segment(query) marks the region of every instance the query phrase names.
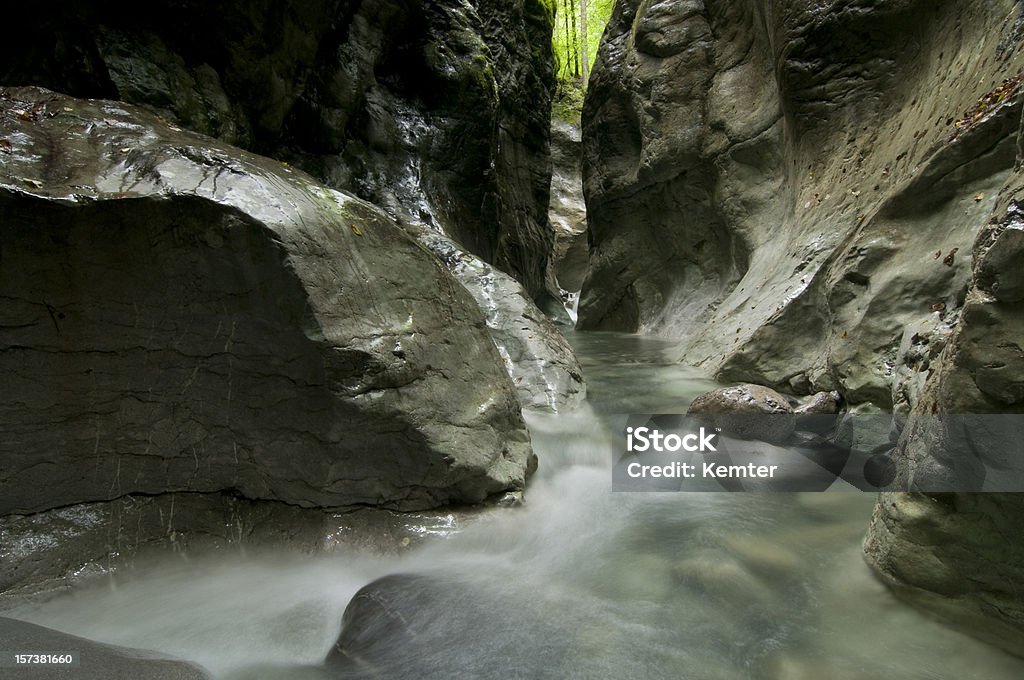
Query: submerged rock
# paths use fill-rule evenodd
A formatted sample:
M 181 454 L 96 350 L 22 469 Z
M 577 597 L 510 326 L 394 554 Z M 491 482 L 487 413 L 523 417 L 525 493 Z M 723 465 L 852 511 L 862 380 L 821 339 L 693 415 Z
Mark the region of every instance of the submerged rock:
M 6 140 L 0 172 L 0 294 L 6 301 L 0 311 L 0 407 L 6 432 L 1 445 L 0 513 L 26 512 L 137 493 L 230 491 L 247 498 L 279 500 L 302 506 L 376 505 L 405 510 L 472 502 L 521 486 L 534 459 L 514 391 L 474 301 L 440 264 L 379 210 L 351 196 L 324 188 L 300 171 L 184 131 L 132 106 L 104 101 L 82 101 L 34 88 L 2 88 L 0 92 L 0 137 Z
M 572 348 L 554 324 L 532 301 L 523 287 L 511 277 L 463 250 L 449 238 L 426 227 L 406 225 L 405 229 L 439 258 L 473 297 L 485 315 L 487 326 L 516 388 L 522 407 L 556 412 L 574 408 L 585 398 L 586 387 L 580 366 Z
M 752 438 L 774 443 L 783 443 L 792 435 L 794 428 L 793 408 L 782 395 L 767 387 L 751 384 L 741 385 L 715 390 L 699 395 L 689 406 L 687 414 L 705 416 L 724 429 L 727 435 L 744 438 Z
M 198 665 L 150 651 L 123 647 L 96 642 L 24 621 L 4 617 L 0 617 L 0 648 L 4 649 L 3 673 L 12 673 L 8 677 L 47 680 L 58 678 L 73 678 L 77 680 L 137 680 L 142 677 L 151 680 L 207 680 L 211 677 Z M 53 664 L 12 666 L 10 657 L 16 652 L 21 653 L 73 654 L 76 660 L 73 665 Z

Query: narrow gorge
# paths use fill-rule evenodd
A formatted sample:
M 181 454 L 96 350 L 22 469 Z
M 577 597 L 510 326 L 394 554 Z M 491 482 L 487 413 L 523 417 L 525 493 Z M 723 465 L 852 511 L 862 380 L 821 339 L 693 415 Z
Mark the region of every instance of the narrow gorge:
M 1020 678 L 1024 671 L 1024 446 L 1024 268 L 1024 5 L 1017 0 L 227 0 L 159 0 L 144 9 L 123 0 L 57 1 L 45 10 L 13 6 L 0 64 L 0 678 L 327 680 L 342 678 L 682 678 L 717 679 Z M 659 427 L 693 446 L 671 458 L 634 445 Z

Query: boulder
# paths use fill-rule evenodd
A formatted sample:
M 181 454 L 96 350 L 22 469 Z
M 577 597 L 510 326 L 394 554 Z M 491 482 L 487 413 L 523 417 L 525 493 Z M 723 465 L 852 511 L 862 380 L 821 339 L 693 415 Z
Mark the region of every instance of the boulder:
M 706 416 L 726 434 L 733 437 L 756 439 L 773 443 L 784 443 L 792 435 L 794 428 L 793 408 L 781 394 L 767 387 L 751 384 L 743 384 L 711 391 L 700 395 L 692 401 L 687 411 L 688 415 Z
M 384 677 L 451 678 L 477 678 L 494 676 L 496 672 L 514 677 L 539 677 L 562 668 L 568 670 L 574 666 L 569 656 L 573 639 L 541 609 L 542 595 L 532 602 L 521 602 L 511 605 L 494 589 L 436 574 L 393 574 L 373 581 L 357 592 L 344 611 L 340 636 L 326 657 L 326 667 L 330 677 L 354 680 Z M 581 625 L 570 609 L 565 609 L 565 618 Z M 453 648 L 451 640 L 459 640 L 460 644 Z M 585 660 L 575 668 L 586 666 Z
M 6 431 L 1 445 L 0 514 L 21 513 L 136 493 L 227 491 L 247 498 L 278 500 L 301 506 L 375 505 L 404 510 L 481 501 L 493 494 L 521 487 L 534 459 L 514 390 L 474 301 L 445 268 L 381 211 L 351 196 L 325 188 L 300 171 L 183 130 L 137 107 L 101 100 L 78 100 L 36 88 L 2 88 L 0 94 L 0 262 L 0 383 L 0 410 Z
M 428 228 L 406 225 L 405 229 L 440 259 L 475 300 L 485 315 L 487 327 L 496 345 L 524 408 L 556 412 L 576 408 L 585 397 L 586 387 L 580 366 L 573 350 L 556 326 L 532 301 L 525 290 L 516 280 L 464 250 L 443 234 Z
M 819 392 L 802 401 L 793 411 L 797 415 L 835 415 L 839 413 L 842 399 L 839 393 L 835 391 L 829 392 Z
M 100 643 L 24 621 L 4 617 L 0 617 L 0 645 L 5 656 L 0 662 L 1 674 L 27 680 L 59 680 L 64 678 L 78 680 L 136 680 L 143 677 L 149 680 L 206 680 L 211 677 L 205 670 L 196 664 L 176 659 L 154 652 Z M 72 654 L 74 660 L 73 664 L 13 665 L 14 652 L 23 653 Z
M 551 9 L 543 0 L 493 0 L 481 3 L 458 0 L 350 2 L 346 0 L 229 0 L 212 4 L 203 0 L 155 0 L 145 15 L 124 0 L 89 3 L 58 0 L 42 15 L 26 5 L 12 8 L 8 20 L 23 26 L 0 45 L 0 85 L 38 85 L 79 97 L 119 99 L 148 108 L 179 125 L 299 166 L 333 188 L 347 191 L 387 209 L 396 217 L 433 222 L 474 253 L 517 278 L 534 298 L 556 293 L 549 270 L 552 236 L 547 214 L 551 169 L 548 156 L 549 112 L 554 82 Z

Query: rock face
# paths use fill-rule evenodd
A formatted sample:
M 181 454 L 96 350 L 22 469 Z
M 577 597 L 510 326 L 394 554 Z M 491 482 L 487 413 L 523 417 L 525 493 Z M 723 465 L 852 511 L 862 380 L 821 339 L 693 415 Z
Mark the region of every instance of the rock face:
M 312 0 L 234 0 L 213 4 L 200 0 L 157 0 L 144 15 L 127 2 L 83 3 L 59 0 L 42 16 L 23 5 L 10 10 L 31 13 L 0 47 L 0 84 L 42 86 L 76 96 L 115 98 L 145 106 L 182 126 L 302 167 L 333 188 L 345 190 L 385 207 L 394 217 L 433 222 L 471 251 L 517 278 L 535 299 L 556 292 L 548 263 L 552 239 L 546 216 L 551 166 L 548 157 L 548 114 L 553 82 L 550 11 L 544 0 L 442 0 L 426 3 L 413 0 Z
M 474 302 L 445 269 L 379 210 L 353 197 L 324 188 L 302 172 L 186 132 L 134 107 L 103 101 L 80 101 L 34 88 L 0 89 L 0 299 L 0 356 L 3 476 L 0 480 L 0 514 L 21 513 L 138 493 L 229 491 L 247 498 L 279 500 L 304 507 L 371 504 L 403 510 L 482 500 L 490 494 L 521 487 L 533 458 L 514 392 Z
M 242 556 L 250 550 L 280 550 L 294 554 L 336 552 L 395 555 L 415 548 L 432 539 L 459 531 L 487 512 L 484 508 L 445 509 L 417 512 L 401 512 L 369 507 L 331 511 L 262 500 L 250 500 L 226 493 L 170 493 L 155 495 L 127 495 L 114 500 L 66 506 L 28 515 L 0 516 L 0 610 L 18 606 L 41 591 L 60 590 L 156 559 L 176 559 L 212 551 Z
M 8 656 L 15 651 L 57 653 L 73 650 L 77 656 L 77 664 L 65 667 L 52 665 L 32 667 L 18 667 L 11 677 L 46 680 L 69 678 L 88 680 L 135 680 L 142 677 L 158 680 L 207 680 L 210 676 L 200 666 L 148 651 L 103 644 L 24 621 L 4 617 L 0 617 L 0 643 Z
M 1021 102 L 1018 74 L 1022 69 L 1020 5 L 1012 0 L 953 2 L 838 0 L 826 3 L 797 0 L 768 8 L 759 2 L 626 1 L 618 3 L 599 53 L 583 115 L 584 175 L 592 255 L 579 309 L 580 327 L 657 333 L 680 338 L 679 357 L 733 381 L 750 381 L 805 393 L 839 389 L 847 400 L 890 407 L 903 329 L 938 311 L 943 323 L 958 318 L 971 270 L 971 246 L 1013 164 Z M 999 284 L 1011 297 L 1017 284 L 1007 279 Z
M 582 192 L 581 161 L 582 152 L 579 126 L 554 116 L 552 121 L 551 142 L 552 167 L 551 200 L 549 215 L 555 239 L 552 260 L 558 285 L 561 289 L 570 293 L 579 293 L 586 271 L 588 256 L 586 207 Z
M 755 382 L 802 394 L 838 390 L 845 401 L 910 414 L 895 457 L 902 480 L 940 479 L 964 472 L 931 454 L 945 434 L 930 413 L 1020 413 L 1024 389 L 1021 345 L 1020 222 L 1021 180 L 1013 169 L 1021 144 L 1024 8 L 1013 0 L 950 2 L 853 0 L 761 2 L 627 0 L 617 4 L 596 63 L 583 116 L 584 173 L 592 256 L 580 304 L 581 327 L 649 332 L 680 338 L 678 358 L 702 366 L 726 380 Z M 883 495 L 865 546 L 868 560 L 900 592 L 1017 654 L 1024 653 L 1021 524 L 1024 507 L 1014 494 Z M 1020 456 L 982 449 L 978 454 L 1009 471 Z
M 910 488 L 971 483 L 997 490 L 1022 479 L 1024 455 L 1017 419 L 1008 424 L 1016 429 L 997 446 L 987 446 L 981 440 L 971 447 L 976 459 L 940 457 L 937 453 L 957 432 L 945 421 L 931 416 L 935 413 L 983 413 L 990 423 L 1000 415 L 1024 413 L 1024 354 L 1020 345 L 1024 332 L 1024 306 L 1015 285 L 1023 261 L 1019 235 L 1024 224 L 1024 175 L 1019 164 L 1000 193 L 994 216 L 979 235 L 973 251 L 974 277 L 957 324 L 927 367 L 919 362 L 920 389 L 908 395 L 914 406 L 896 452 L 897 473 Z M 877 505 L 865 545 L 866 556 L 879 575 L 907 598 L 949 619 L 957 625 L 1016 654 L 1024 655 L 1024 545 L 1017 528 L 1024 519 L 1024 500 L 1019 493 L 884 494 Z
M 452 240 L 437 232 L 421 226 L 406 225 L 405 229 L 444 263 L 475 300 L 485 314 L 487 327 L 514 384 L 523 407 L 554 412 L 576 408 L 587 394 L 581 368 L 573 350 L 554 324 L 532 301 L 524 289 L 514 279 L 472 255 L 460 250 Z

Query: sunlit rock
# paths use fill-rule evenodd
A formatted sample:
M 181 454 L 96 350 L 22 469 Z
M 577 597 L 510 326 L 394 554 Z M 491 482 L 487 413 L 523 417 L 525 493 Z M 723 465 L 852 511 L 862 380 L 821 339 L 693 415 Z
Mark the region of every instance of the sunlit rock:
M 578 293 L 582 287 L 588 260 L 586 209 L 582 190 L 580 129 L 578 125 L 556 118 L 552 122 L 551 139 L 552 171 L 551 199 L 549 217 L 555 237 L 552 262 L 559 287 L 570 293 Z

